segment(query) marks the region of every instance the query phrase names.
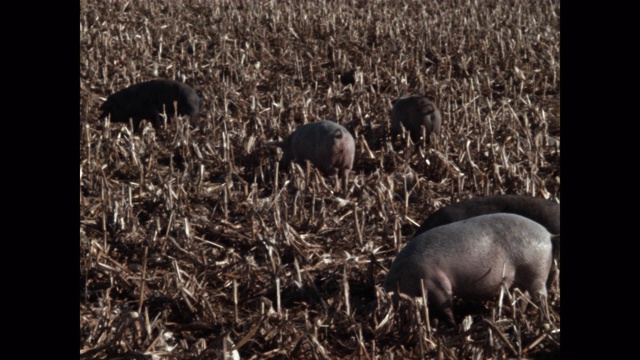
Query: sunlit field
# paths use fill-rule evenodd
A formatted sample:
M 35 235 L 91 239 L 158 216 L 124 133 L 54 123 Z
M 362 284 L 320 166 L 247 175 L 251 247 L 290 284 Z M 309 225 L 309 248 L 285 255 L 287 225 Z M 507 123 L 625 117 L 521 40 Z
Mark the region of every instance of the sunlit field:
M 530 195 L 560 202 L 560 1 L 94 1 L 80 0 L 80 358 L 89 359 L 402 359 L 406 358 L 469 359 L 548 358 L 560 355 L 560 280 L 552 279 L 547 300 L 549 313 L 530 303 L 517 288 L 487 302 L 455 301 L 456 329 L 428 313 L 422 299 L 404 298 L 396 304 L 381 286 L 394 258 L 431 213 L 458 200 L 492 194 Z M 99 119 L 99 108 L 107 96 L 130 85 L 159 77 L 182 81 L 203 93 L 199 123 L 191 127 L 187 117 L 167 115 L 166 126 L 154 127 L 145 122 L 137 132 L 128 124 Z M 329 119 L 346 127 L 356 140 L 355 162 L 346 182 L 325 176 L 310 164 L 280 168 L 282 150 L 268 143 L 285 139 L 301 124 Z M 406 132 L 393 144 L 390 135 L 391 101 L 405 94 L 423 94 L 434 100 L 442 114 L 442 133 L 412 144 Z

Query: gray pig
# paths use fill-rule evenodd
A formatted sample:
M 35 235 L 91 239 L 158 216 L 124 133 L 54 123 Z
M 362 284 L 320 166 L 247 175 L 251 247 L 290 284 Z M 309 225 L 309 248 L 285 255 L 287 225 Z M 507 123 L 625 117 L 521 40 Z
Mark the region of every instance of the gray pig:
M 415 234 L 414 237 L 426 231 L 438 226 L 462 220 L 480 215 L 495 213 L 511 213 L 521 215 L 537 222 L 544 226 L 551 234 L 560 234 L 560 205 L 552 201 L 529 196 L 517 195 L 490 195 L 464 200 L 440 209 L 435 212 L 425 220 Z
M 441 114 L 434 102 L 423 96 L 410 96 L 408 97 L 401 97 L 392 101 L 393 107 L 391 113 L 391 128 L 392 142 L 395 142 L 397 135 L 401 132 L 400 123 L 410 134 L 411 138 L 414 143 L 418 143 L 422 133 L 421 127 L 425 126 L 427 139 L 431 132 L 439 135 L 441 132 Z
M 504 275 L 505 286 L 518 288 L 529 293 L 536 301 L 547 295 L 546 282 L 549 276 L 552 262 L 552 244 L 560 238 L 551 234 L 541 225 L 527 218 L 514 214 L 499 213 L 479 216 L 434 228 L 412 239 L 398 254 L 391 266 L 383 285 L 386 291 L 399 291 L 410 296 L 421 296 L 421 278 L 425 281 L 429 305 L 452 325 L 455 325 L 452 309 L 452 296 L 456 295 L 463 299 L 476 300 L 489 299 L 499 294 Z
M 321 121 L 305 124 L 297 128 L 291 135 L 281 142 L 272 142 L 271 144 L 283 148 L 283 156 L 280 163 L 283 170 L 287 170 L 291 161 L 295 161 L 300 164 L 304 164 L 305 160 L 308 160 L 326 176 L 331 176 L 337 174 L 342 177 L 346 178 L 353 165 L 355 150 L 355 143 L 354 139 L 347 129 L 340 125 L 331 121 Z
M 163 111 L 163 104 L 167 115 L 172 117 L 175 111 L 174 100 L 178 104 L 177 114 L 182 115 L 189 115 L 192 125 L 196 124 L 202 100 L 197 92 L 190 86 L 181 82 L 163 79 L 157 79 L 132 85 L 109 96 L 100 108 L 102 112 L 101 119 L 110 114 L 112 122 L 123 122 L 128 123 L 130 118 L 133 118 L 134 129 L 138 129 L 142 118 L 151 121 L 157 128 L 161 123 L 162 119 L 160 115 Z

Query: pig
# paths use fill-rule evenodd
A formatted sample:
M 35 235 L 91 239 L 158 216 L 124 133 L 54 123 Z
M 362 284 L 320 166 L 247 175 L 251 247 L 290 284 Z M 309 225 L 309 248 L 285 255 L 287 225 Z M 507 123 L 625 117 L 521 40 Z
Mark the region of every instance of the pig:
M 386 291 L 398 291 L 410 296 L 421 296 L 421 279 L 423 279 L 430 307 L 434 309 L 437 316 L 443 317 L 451 325 L 455 325 L 452 308 L 452 295 L 469 300 L 485 300 L 499 295 L 504 274 L 505 285 L 509 288 L 516 287 L 527 292 L 536 302 L 540 302 L 547 294 L 546 282 L 550 274 L 553 247 L 560 235 L 552 235 L 544 226 L 518 214 L 497 213 L 479 216 L 437 227 L 423 233 L 411 240 L 396 256 L 386 277 L 383 286 Z
M 347 129 L 333 121 L 321 121 L 305 124 L 299 127 L 288 137 L 283 141 L 270 143 L 283 149 L 283 156 L 279 164 L 286 172 L 292 160 L 302 165 L 308 160 L 326 176 L 338 175 L 343 178 L 347 177 L 352 168 L 355 154 L 355 142 L 353 137 Z
M 162 79 L 157 79 L 132 85 L 109 96 L 99 109 L 103 112 L 100 116 L 101 120 L 110 114 L 112 122 L 123 122 L 128 123 L 131 117 L 133 121 L 134 129 L 138 129 L 142 118 L 150 121 L 158 128 L 162 122 L 163 104 L 167 115 L 171 117 L 175 113 L 174 100 L 178 105 L 177 114 L 182 115 L 188 115 L 192 125 L 196 125 L 199 111 L 203 101 L 197 91 L 188 85 L 177 81 Z
M 440 209 L 435 212 L 424 221 L 414 235 L 414 237 L 437 226 L 447 224 L 480 215 L 495 213 L 511 213 L 521 215 L 537 222 L 544 226 L 549 232 L 556 235 L 560 234 L 560 205 L 552 201 L 534 197 L 521 195 L 490 195 L 461 201 Z
M 401 132 L 400 123 L 409 133 L 413 143 L 418 143 L 422 134 L 421 128 L 425 126 L 427 139 L 431 133 L 438 135 L 441 133 L 441 114 L 434 102 L 423 96 L 418 95 L 414 96 L 401 97 L 392 101 L 393 107 L 391 113 L 391 128 L 392 142 L 395 142 L 397 135 Z

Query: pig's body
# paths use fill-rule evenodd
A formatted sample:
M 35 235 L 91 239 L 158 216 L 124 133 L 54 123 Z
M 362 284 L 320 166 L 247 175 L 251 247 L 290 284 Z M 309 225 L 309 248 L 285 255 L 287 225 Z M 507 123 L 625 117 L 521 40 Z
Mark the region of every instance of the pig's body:
M 281 147 L 283 150 L 283 156 L 281 160 L 281 167 L 286 170 L 292 160 L 302 165 L 307 159 L 326 176 L 331 176 L 337 174 L 343 177 L 347 176 L 353 165 L 355 150 L 355 142 L 352 136 L 347 129 L 336 123 L 329 121 L 320 121 L 317 122 L 305 124 L 297 128 L 288 138 L 281 142 L 275 142 L 271 144 Z
M 463 299 L 478 300 L 491 298 L 499 294 L 504 272 L 504 279 L 506 287 L 517 287 L 528 292 L 536 301 L 542 295 L 547 296 L 546 282 L 549 275 L 552 262 L 552 235 L 541 225 L 520 215 L 499 213 L 479 216 L 434 228 L 414 238 L 402 249 L 394 260 L 383 285 L 387 291 L 396 291 L 398 285 L 401 292 L 411 296 L 421 296 L 420 279 L 424 279 L 429 302 L 435 309 L 443 314 L 449 323 L 455 324 L 451 307 L 453 294 Z
M 171 80 L 159 79 L 136 84 L 119 91 L 109 96 L 100 109 L 102 113 L 100 117 L 103 118 L 109 115 L 112 122 L 123 122 L 128 123 L 131 117 L 133 120 L 134 128 L 137 129 L 142 119 L 150 120 L 155 126 L 160 126 L 162 119 L 163 107 L 169 117 L 175 114 L 174 102 L 177 102 L 177 114 L 182 115 L 189 115 L 192 125 L 196 123 L 201 104 L 201 98 L 193 88 L 186 84 Z
M 392 141 L 395 142 L 396 137 L 401 132 L 400 123 L 410 134 L 411 138 L 414 143 L 418 142 L 422 133 L 421 129 L 424 125 L 426 132 L 427 139 L 431 133 L 440 134 L 441 130 L 441 114 L 435 103 L 423 96 L 411 96 L 409 97 L 402 97 L 393 101 L 393 107 L 391 113 L 391 127 Z
M 414 237 L 435 227 L 459 221 L 481 215 L 496 213 L 511 213 L 521 215 L 537 222 L 542 225 L 552 234 L 560 234 L 560 204 L 540 198 L 520 195 L 490 195 L 464 200 L 440 209 L 435 212 L 425 220 L 415 234 Z

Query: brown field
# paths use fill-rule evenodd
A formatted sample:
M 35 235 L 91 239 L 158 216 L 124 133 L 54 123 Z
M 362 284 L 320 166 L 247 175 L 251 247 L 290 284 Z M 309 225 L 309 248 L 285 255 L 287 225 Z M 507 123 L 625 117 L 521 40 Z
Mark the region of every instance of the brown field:
M 478 359 L 539 358 L 560 354 L 560 286 L 556 278 L 547 298 L 551 317 L 543 319 L 537 306 L 513 306 L 526 301 L 518 290 L 505 292 L 502 298 L 475 304 L 458 300 L 454 309 L 460 329 L 452 329 L 428 316 L 421 300 L 404 299 L 396 306 L 380 287 L 394 257 L 430 213 L 459 199 L 498 193 L 526 194 L 560 201 L 560 158 L 559 1 L 133 1 L 80 1 L 80 357 L 87 359 L 227 359 L 355 359 L 452 358 Z M 182 117 L 158 129 L 147 127 L 134 134 L 127 125 L 100 121 L 98 108 L 108 95 L 127 86 L 157 77 L 181 80 L 203 92 L 202 124 L 190 128 Z M 283 139 L 301 124 L 326 119 L 345 125 L 356 139 L 356 159 L 347 184 L 322 176 L 313 166 L 293 166 L 287 173 L 279 170 L 280 150 L 265 143 Z M 392 146 L 389 138 L 391 101 L 404 93 L 420 93 L 434 98 L 443 115 L 442 134 L 415 147 Z M 353 83 L 342 84 L 341 75 L 355 69 Z

